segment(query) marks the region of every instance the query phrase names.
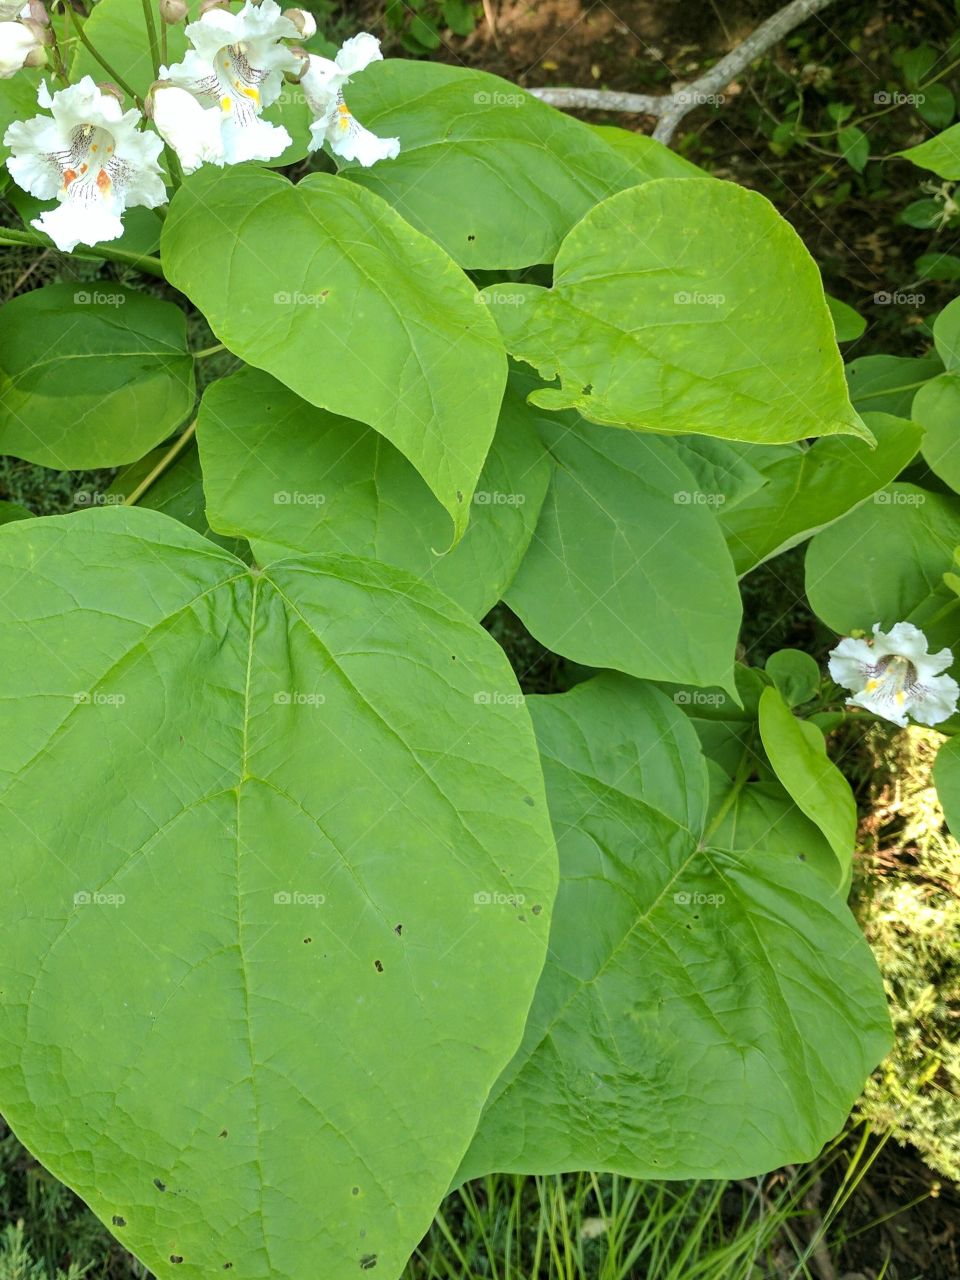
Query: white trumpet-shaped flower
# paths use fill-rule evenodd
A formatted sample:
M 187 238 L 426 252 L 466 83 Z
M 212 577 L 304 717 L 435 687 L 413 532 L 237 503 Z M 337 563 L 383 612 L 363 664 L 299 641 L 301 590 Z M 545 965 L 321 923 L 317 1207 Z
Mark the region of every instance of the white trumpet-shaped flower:
M 171 84 L 157 84 L 151 91 L 147 106 L 153 121 L 161 136 L 175 149 L 185 174 L 190 174 L 207 162 L 223 167 L 225 157 L 221 111 L 218 106 L 204 107 L 199 100 L 186 90 Z
M 43 213 L 30 224 L 49 235 L 60 250 L 70 252 L 80 243 L 90 245 L 119 238 L 123 232 L 121 216 L 127 207 L 141 205 L 152 208 L 166 202 L 167 193 L 158 161 L 163 142 L 156 134 L 138 129 L 142 117 L 135 108 L 124 113 L 115 95 L 102 92 L 88 75 L 79 82 L 51 95 L 45 83 L 39 87 L 38 102 L 51 113 L 11 124 L 4 135 L 3 144 L 11 151 L 6 167 L 19 186 L 40 200 L 58 199 L 58 207 Z
M 280 42 L 300 37 L 296 25 L 283 15 L 275 0 L 264 0 L 259 6 L 248 0 L 237 14 L 218 8 L 210 9 L 197 21 L 186 26 L 185 33 L 193 46 L 178 65 L 160 68 L 160 78 L 188 91 L 204 108 L 217 107 L 220 133 L 220 147 L 205 146 L 203 159 L 221 165 L 250 160 L 277 159 L 292 142 L 287 130 L 264 121 L 260 113 L 280 96 L 284 71 L 297 72 L 303 62 Z M 195 157 L 188 130 L 201 119 L 183 103 L 169 100 L 156 126 L 187 166 Z M 211 117 L 205 117 L 204 129 L 209 131 Z
M 379 40 L 371 34 L 361 33 L 345 41 L 334 60 L 310 54 L 307 70 L 301 76 L 300 83 L 309 106 L 316 117 L 311 126 L 311 150 L 319 149 L 326 140 L 334 153 L 346 160 L 356 160 L 366 168 L 383 159 L 396 158 L 400 149 L 399 138 L 379 138 L 360 124 L 346 105 L 343 89 L 353 75 L 382 57 Z
M 862 707 L 902 727 L 906 727 L 908 715 L 921 724 L 932 725 L 942 722 L 956 711 L 960 687 L 952 677 L 942 674 L 952 664 L 953 654 L 947 647 L 934 654 L 928 653 L 928 641 L 923 632 L 909 622 L 899 622 L 887 633 L 881 632 L 879 623 L 873 626 L 873 640 L 843 638 L 829 656 L 829 673 L 836 682 L 852 692 L 848 702 Z
M 15 21 L 0 21 L 0 79 L 9 79 L 26 65 L 41 56 L 42 42 L 36 32 L 23 23 Z

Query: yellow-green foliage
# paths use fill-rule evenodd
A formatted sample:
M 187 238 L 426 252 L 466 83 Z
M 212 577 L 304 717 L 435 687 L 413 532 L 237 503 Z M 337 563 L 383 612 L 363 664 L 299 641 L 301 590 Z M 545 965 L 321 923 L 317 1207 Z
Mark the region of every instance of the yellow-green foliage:
M 890 738 L 882 729 L 871 730 L 866 739 L 875 769 L 867 787 L 873 807 L 861 827 L 861 858 L 854 889 L 856 909 L 883 973 L 896 1034 L 896 1048 L 870 1079 L 860 1106 L 861 1114 L 875 1126 L 914 1146 L 932 1169 L 960 1182 L 960 844 L 947 833 L 930 775 L 941 736 L 933 731 L 913 727 Z

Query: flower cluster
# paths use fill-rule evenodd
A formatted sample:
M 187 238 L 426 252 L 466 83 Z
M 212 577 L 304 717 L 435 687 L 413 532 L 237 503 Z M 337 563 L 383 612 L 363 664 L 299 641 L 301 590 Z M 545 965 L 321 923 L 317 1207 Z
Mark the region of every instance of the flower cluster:
M 46 60 L 45 46 L 49 38 L 46 30 L 49 20 L 42 3 L 38 0 L 26 3 L 22 0 L 0 0 L 0 79 L 10 78 L 26 66 L 42 66 Z
M 131 206 L 157 207 L 168 199 L 160 155 L 166 142 L 188 175 L 206 163 L 221 166 L 252 160 L 278 160 L 293 142 L 287 130 L 263 119 L 263 110 L 278 100 L 285 79 L 298 80 L 312 115 L 310 150 L 327 145 L 337 156 L 366 166 L 399 154 L 399 138 L 378 139 L 354 118 L 343 97 L 351 76 L 382 57 L 378 40 L 365 32 L 347 40 L 333 60 L 310 54 L 288 43 L 312 36 L 317 26 L 304 10 L 281 11 L 275 0 L 247 1 L 237 13 L 215 5 L 184 30 L 190 46 L 181 62 L 160 68 L 160 77 L 148 94 L 145 109 L 154 129 L 137 108 L 123 112 L 114 86 L 97 86 L 89 76 L 52 94 L 43 83 L 37 100 L 49 113 L 10 125 L 2 140 L 11 153 L 6 165 L 15 181 L 35 198 L 59 202 L 32 222 L 63 251 L 119 238 L 123 232 L 121 214 Z M 41 0 L 0 0 L 0 77 L 37 63 L 44 41 L 41 25 L 30 16 Z

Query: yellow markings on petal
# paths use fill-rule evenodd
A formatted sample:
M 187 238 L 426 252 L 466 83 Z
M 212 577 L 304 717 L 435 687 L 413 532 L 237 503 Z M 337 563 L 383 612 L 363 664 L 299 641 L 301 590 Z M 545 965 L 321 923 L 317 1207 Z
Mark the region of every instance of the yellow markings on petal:
M 91 144 L 90 149 L 91 152 L 93 153 L 97 152 L 98 148 L 98 144 Z
M 223 95 L 220 100 L 220 107 L 223 112 L 231 112 L 233 104 L 231 96 Z
M 251 86 L 245 86 L 239 81 L 235 81 L 235 86 L 242 94 L 258 104 L 260 101 L 260 94 L 258 88 Z
M 865 689 L 866 692 L 871 693 L 875 691 L 879 686 L 880 682 L 876 679 L 870 679 L 867 683 Z
M 895 698 L 896 702 L 901 706 L 904 704 L 905 699 L 905 695 L 903 691 L 896 691 Z

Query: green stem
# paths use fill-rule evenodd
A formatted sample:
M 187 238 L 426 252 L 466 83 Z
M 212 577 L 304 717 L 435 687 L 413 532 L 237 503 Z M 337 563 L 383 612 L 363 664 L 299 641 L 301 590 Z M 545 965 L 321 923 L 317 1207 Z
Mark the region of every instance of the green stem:
M 142 0 L 142 4 L 148 35 L 153 66 L 154 78 L 158 77 L 161 63 L 157 29 L 154 16 L 152 0 Z
M 95 248 L 86 246 L 77 248 L 73 252 L 74 256 L 101 260 L 105 259 L 133 267 L 145 273 L 164 279 L 164 274 L 160 258 L 149 255 L 141 254 L 104 245 Z M 55 248 L 50 238 L 37 232 L 4 227 L 0 226 L 0 245 L 27 245 L 45 248 Z
M 86 35 L 81 22 L 76 12 L 68 2 L 66 8 L 78 37 L 84 46 L 109 75 L 112 82 L 132 98 L 137 105 L 141 106 L 141 100 L 132 88 L 116 71 L 96 49 Z
M 752 747 L 754 734 L 750 732 L 745 743 L 744 752 L 739 762 L 736 774 L 730 791 L 727 795 L 701 838 L 701 847 L 706 846 L 727 815 L 739 796 L 753 771 L 754 765 L 754 753 Z
M 124 505 L 134 506 L 143 495 L 174 461 L 194 437 L 198 421 L 194 419 L 178 438 L 173 443 L 151 471 L 131 492 L 125 499 Z
M 226 349 L 224 344 L 219 343 L 210 347 L 199 350 L 192 353 L 194 359 L 204 359 Z

